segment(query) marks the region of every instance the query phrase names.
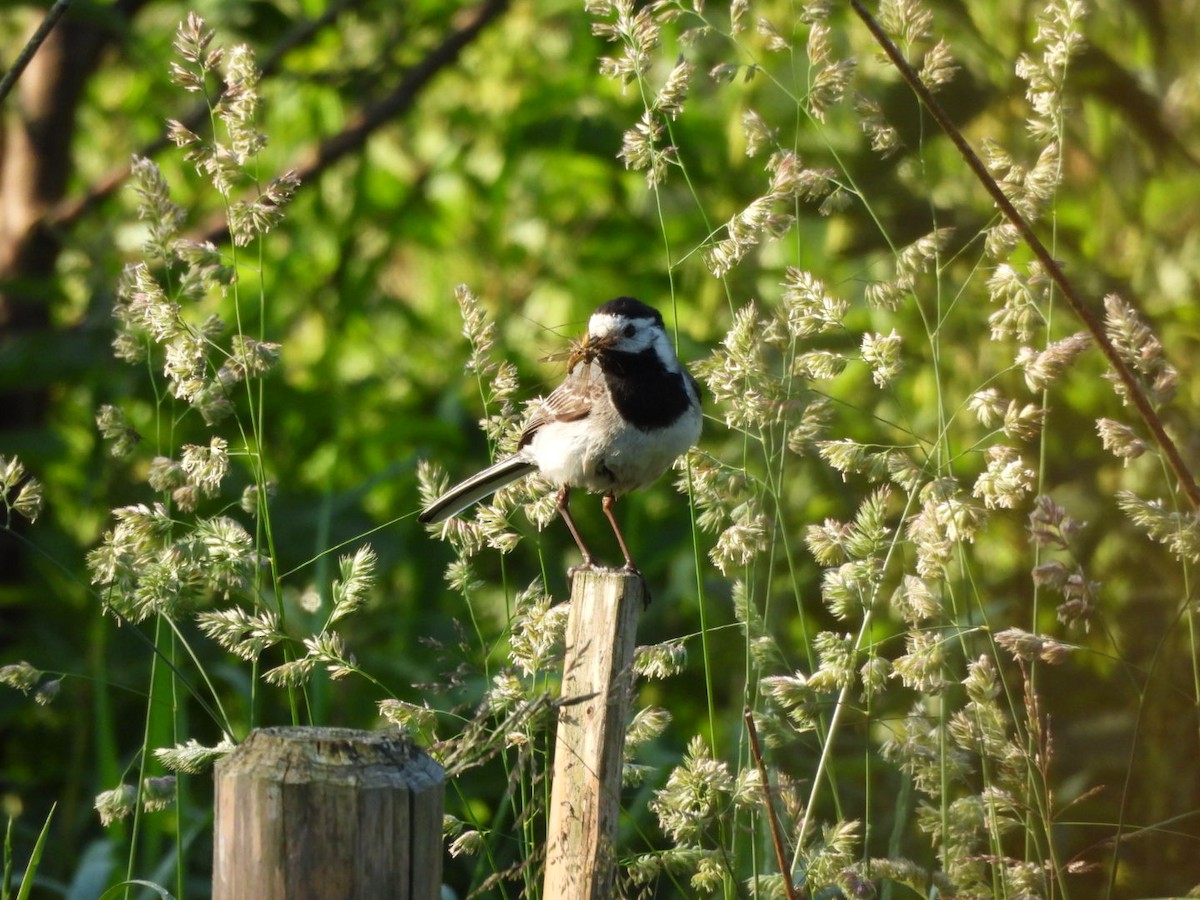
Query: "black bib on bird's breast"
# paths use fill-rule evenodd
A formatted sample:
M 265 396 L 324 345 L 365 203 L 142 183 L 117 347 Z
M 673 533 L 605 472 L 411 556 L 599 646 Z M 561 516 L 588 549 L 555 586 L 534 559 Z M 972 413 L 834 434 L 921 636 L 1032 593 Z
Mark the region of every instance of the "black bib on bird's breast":
M 686 411 L 690 403 L 682 371 L 672 372 L 665 370 L 655 351 L 651 348 L 637 353 L 610 350 L 602 353 L 599 361 L 614 405 L 624 420 L 645 432 L 670 426 Z

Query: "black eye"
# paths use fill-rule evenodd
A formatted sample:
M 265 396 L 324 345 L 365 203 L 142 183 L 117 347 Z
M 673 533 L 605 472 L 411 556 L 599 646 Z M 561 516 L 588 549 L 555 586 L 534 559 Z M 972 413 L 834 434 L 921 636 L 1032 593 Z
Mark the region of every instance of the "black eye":
M 628 338 L 632 338 L 636 332 L 636 327 L 632 324 L 630 324 L 625 327 L 624 332 L 624 336 Z

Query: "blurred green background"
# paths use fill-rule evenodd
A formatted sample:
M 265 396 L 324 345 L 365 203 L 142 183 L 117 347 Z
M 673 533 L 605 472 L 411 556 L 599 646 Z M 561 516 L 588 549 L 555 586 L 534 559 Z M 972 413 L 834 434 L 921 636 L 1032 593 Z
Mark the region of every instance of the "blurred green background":
M 663 309 L 688 361 L 716 347 L 743 302 L 776 303 L 784 265 L 806 266 L 855 303 L 901 247 L 937 226 L 956 225 L 960 250 L 995 219 L 986 199 L 895 77 L 877 62 L 861 24 L 840 9 L 832 20 L 835 44 L 863 60 L 858 89 L 878 102 L 905 142 L 886 160 L 869 150 L 852 114 L 835 114 L 819 127 L 796 117 L 797 62 L 762 50 L 763 32 L 749 29 L 742 44 L 665 42 L 653 73 L 660 79 L 682 52 L 698 67 L 689 104 L 669 135 L 683 164 L 656 193 L 617 159 L 623 134 L 643 113 L 639 88 L 600 76 L 597 59 L 612 52 L 578 2 L 392 0 L 78 1 L 0 111 L 0 454 L 19 457 L 45 486 L 47 509 L 36 525 L 0 535 L 0 664 L 23 659 L 66 678 L 50 706 L 0 690 L 0 802 L 15 819 L 15 848 L 24 859 L 53 801 L 59 804 L 40 874 L 48 895 L 88 896 L 127 867 L 128 824 L 102 831 L 91 805 L 95 794 L 118 784 L 151 728 L 167 727 L 145 708 L 153 625 L 118 628 L 88 588 L 84 559 L 121 505 L 154 501 L 144 479 L 149 459 L 210 434 L 200 420 L 157 403 L 144 372 L 111 356 L 116 279 L 146 237 L 121 174 L 132 153 L 151 152 L 189 213 L 188 233 L 220 233 L 220 209 L 176 149 L 155 147 L 168 119 L 189 116 L 194 100 L 168 82 L 174 30 L 190 9 L 204 16 L 223 44 L 250 43 L 264 71 L 264 175 L 296 166 L 308 174 L 282 225 L 261 244 L 265 336 L 283 345 L 281 364 L 266 382 L 265 447 L 277 548 L 291 605 L 310 587 L 328 593 L 338 555 L 368 540 L 380 555 L 379 589 L 343 632 L 360 664 L 405 701 L 468 705 L 480 695 L 484 656 L 461 598 L 442 582 L 452 553 L 417 526 L 416 461 L 434 458 L 454 477 L 469 474 L 489 456 L 453 288 L 468 284 L 498 324 L 499 354 L 518 364 L 524 398 L 546 391 L 561 373 L 540 359 L 580 333 L 596 304 L 629 293 Z M 1092 420 L 1122 412 L 1092 357 L 1053 396 L 1040 477 L 1090 527 L 1084 537 L 1089 572 L 1104 584 L 1107 608 L 1096 633 L 1069 636 L 1094 650 L 1040 681 L 1066 796 L 1104 787 L 1063 818 L 1068 855 L 1107 862 L 1116 821 L 1159 829 L 1128 845 L 1118 896 L 1168 895 L 1200 880 L 1194 861 L 1200 810 L 1194 646 L 1186 647 L 1193 577 L 1120 518 L 1111 496 L 1119 486 L 1164 493 L 1162 473 L 1151 464 L 1127 469 L 1101 450 Z M 1190 461 L 1195 459 L 1200 111 L 1197 2 L 1102 2 L 1086 22 L 1089 46 L 1071 69 L 1063 184 L 1045 230 L 1089 297 L 1116 290 L 1151 318 L 1182 378 L 1172 425 Z M 696 635 L 702 584 L 720 715 L 714 724 L 690 674 L 646 689 L 675 719 L 649 761 L 666 765 L 696 732 L 733 747 L 744 700 L 744 640 L 731 628 L 730 582 L 693 550 L 688 507 L 665 481 L 623 503 L 626 534 L 655 591 L 638 642 Z M 882 415 L 927 432 L 935 385 L 958 404 L 985 383 L 1020 385 L 1011 346 L 989 343 L 981 273 L 964 253 L 943 271 L 975 292 L 948 290 L 936 366 L 920 343 L 932 326 L 911 309 L 890 320 L 864 308 L 851 315 L 861 329 L 897 327 L 912 337 L 911 382 L 873 408 L 857 398 L 862 372 L 843 385 L 838 436 L 868 437 Z M 941 97 L 974 142 L 993 137 L 1017 155 L 1028 145 L 1024 88 L 1012 68 L 1034 35 L 1039 3 L 932 1 L 935 31 L 949 41 L 963 70 Z M 825 218 L 806 208 L 783 249 L 770 242 L 723 280 L 709 275 L 698 252 L 715 229 L 765 189 L 761 161 L 747 158 L 740 117 L 752 105 L 810 165 L 831 166 L 869 200 Z M 991 625 L 1056 630 L 1052 609 L 1034 621 L 1024 509 L 1000 516 L 976 546 Z M 479 556 L 481 631 L 499 636 L 510 597 L 547 567 L 549 591 L 561 598 L 576 550 L 557 522 L 507 555 Z M 205 776 L 185 779 L 191 802 L 185 820 L 144 826 L 133 873 L 168 881 L 174 827 L 184 827 L 195 893 L 205 892 L 210 786 Z M 795 527 L 852 514 L 865 490 L 809 458 L 797 466 L 785 501 Z M 261 689 L 251 710 L 248 669 L 202 639 L 203 662 L 243 726 L 288 720 L 281 692 Z M 374 728 L 379 691 L 360 679 L 331 683 L 321 674 L 311 694 L 314 722 Z M 129 460 L 113 460 L 95 430 L 96 409 L 118 404 L 143 441 Z M 0 8 L 0 61 L 8 66 L 47 4 Z M 461 787 L 485 821 L 504 790 L 503 776 L 475 771 Z M 741 440 L 714 410 L 702 444 L 714 456 L 737 459 Z M 797 666 L 806 629 L 776 606 L 771 624 Z M 793 3 L 767 1 L 750 12 L 803 33 Z M 608 539 L 598 502 L 575 504 L 583 532 Z M 821 570 L 801 553 L 791 576 L 816 597 Z M 192 737 L 215 744 L 216 726 L 184 702 Z M 728 85 L 707 77 L 718 63 L 756 59 Z M 800 778 L 820 749 L 810 744 L 779 763 Z M 447 881 L 465 892 L 474 863 L 448 862 Z M 250 474 L 235 469 L 226 497 L 234 503 Z M 841 773 L 853 784 L 861 758 L 847 752 Z M 874 772 L 884 792 L 897 790 L 895 773 Z M 174 743 L 170 732 L 147 736 L 151 747 Z M 1077 894 L 1098 897 L 1105 874 Z M 640 807 L 632 831 L 653 830 Z M 1055 337 L 1079 327 L 1056 319 Z M 466 662 L 462 685 L 448 675 Z

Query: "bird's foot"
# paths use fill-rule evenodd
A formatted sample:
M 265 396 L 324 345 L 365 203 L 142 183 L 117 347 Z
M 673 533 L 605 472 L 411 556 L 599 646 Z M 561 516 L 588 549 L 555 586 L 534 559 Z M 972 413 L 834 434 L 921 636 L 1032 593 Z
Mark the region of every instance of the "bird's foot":
M 583 560 L 580 564 L 570 567 L 567 571 L 568 576 L 571 578 L 580 573 L 592 571 L 598 568 L 594 560 L 589 556 L 585 556 Z
M 578 575 L 589 572 L 597 572 L 618 573 L 635 576 L 641 580 L 643 598 L 643 609 L 649 608 L 652 598 L 651 592 L 645 577 L 633 563 L 629 562 L 619 568 L 614 566 L 605 566 L 598 564 L 591 558 L 586 558 L 581 564 L 570 567 L 567 571 L 568 578 L 572 580 Z

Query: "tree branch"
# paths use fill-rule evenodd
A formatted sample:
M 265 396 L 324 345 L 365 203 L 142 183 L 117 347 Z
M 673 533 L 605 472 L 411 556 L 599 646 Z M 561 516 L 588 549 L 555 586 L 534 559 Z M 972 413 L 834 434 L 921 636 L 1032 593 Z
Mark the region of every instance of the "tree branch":
M 363 147 L 370 136 L 381 127 L 409 110 L 424 87 L 441 71 L 454 63 L 464 48 L 474 40 L 487 25 L 507 9 L 511 0 L 486 0 L 467 23 L 449 35 L 416 65 L 409 69 L 400 84 L 387 96 L 352 116 L 344 129 L 321 143 L 291 168 L 303 184 L 312 181 L 333 164 Z M 206 228 L 202 239 L 217 243 L 225 241 L 228 237 L 227 224 L 222 217 L 220 223 Z
M 331 165 L 361 148 L 372 133 L 410 108 L 423 88 L 436 74 L 456 61 L 460 53 L 493 20 L 509 6 L 511 0 L 487 0 L 467 23 L 449 35 L 423 59 L 408 71 L 404 79 L 391 94 L 353 116 L 341 132 L 325 140 L 292 167 L 303 183 L 310 181 Z M 58 204 L 47 216 L 46 223 L 52 229 L 63 229 L 72 225 L 120 188 L 129 176 L 130 166 L 126 164 L 112 169 L 92 184 L 82 196 Z M 364 0 L 344 0 L 329 8 L 321 17 L 303 25 L 287 36 L 271 52 L 262 65 L 262 73 L 267 76 L 277 69 L 282 59 L 290 50 L 302 45 L 347 9 L 361 4 Z M 209 117 L 207 107 L 199 104 L 180 120 L 194 131 Z M 223 219 L 204 228 L 204 239 L 219 243 L 227 238 L 227 223 Z M 164 135 L 144 147 L 137 155 L 152 158 L 172 144 Z
M 60 229 L 70 227 L 119 189 L 130 175 L 130 165 L 126 163 L 112 168 L 88 187 L 82 195 L 60 202 L 47 216 L 46 221 L 49 228 Z M 286 55 L 292 50 L 305 45 L 324 28 L 334 23 L 343 12 L 363 4 L 364 0 L 341 0 L 332 4 L 318 18 L 303 22 L 288 32 L 270 51 L 261 65 L 261 72 L 265 77 L 277 71 Z M 206 104 L 197 104 L 179 119 L 185 126 L 194 131 L 200 128 L 210 115 Z M 164 133 L 134 154 L 146 158 L 152 158 L 173 145 Z

